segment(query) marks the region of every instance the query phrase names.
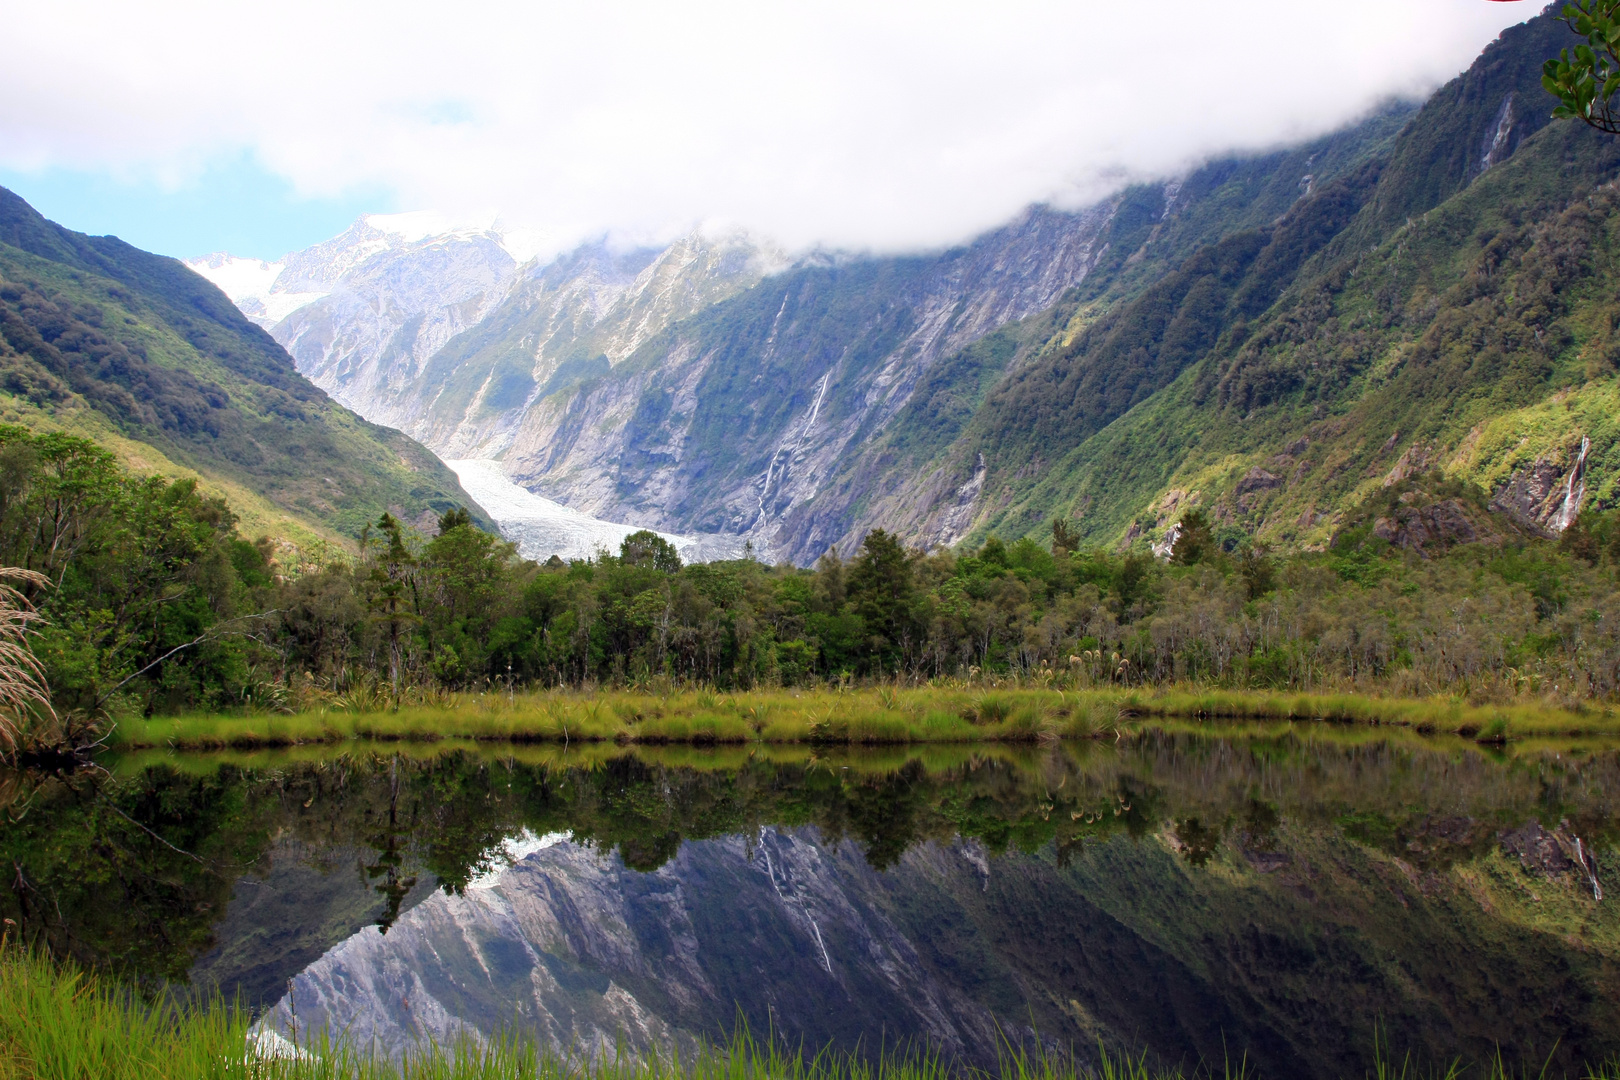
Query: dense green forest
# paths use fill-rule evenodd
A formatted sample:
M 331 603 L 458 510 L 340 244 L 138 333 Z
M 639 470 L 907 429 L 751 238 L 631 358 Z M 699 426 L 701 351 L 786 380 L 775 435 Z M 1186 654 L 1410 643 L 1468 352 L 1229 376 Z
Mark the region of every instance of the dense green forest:
M 1620 690 L 1620 520 L 1588 512 L 1556 544 L 1529 534 L 1493 534 L 1485 493 L 1431 473 L 1408 479 L 1362 505 L 1327 552 L 1277 556 L 1191 511 L 1167 560 L 1138 545 L 1122 552 L 1085 547 L 1061 520 L 1046 547 L 1026 539 L 924 553 L 874 530 L 849 561 L 829 553 L 813 570 L 741 560 L 687 566 L 657 534 L 640 532 L 595 558 L 535 564 L 455 510 L 424 534 L 385 514 L 364 531 L 356 557 L 307 562 L 292 548 L 242 536 L 229 506 L 186 481 L 133 475 L 89 440 L 0 427 L 0 563 L 36 570 L 51 584 L 28 587 L 43 619 L 34 641 L 63 723 L 87 731 L 108 714 L 168 714 L 200 709 L 288 710 L 338 694 L 356 707 L 377 708 L 411 693 L 476 685 L 643 685 L 660 681 L 733 688 L 869 680 L 1020 677 L 1135 686 L 1184 681 L 1235 687 L 1380 689 L 1404 693 L 1459 692 L 1487 699 L 1546 694 L 1568 703 Z

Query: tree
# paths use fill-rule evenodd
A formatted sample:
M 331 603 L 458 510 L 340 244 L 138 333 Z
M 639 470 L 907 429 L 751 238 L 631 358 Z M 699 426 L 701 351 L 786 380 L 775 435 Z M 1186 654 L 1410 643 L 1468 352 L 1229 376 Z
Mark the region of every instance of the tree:
M 1552 115 L 1556 118 L 1577 118 L 1600 131 L 1620 135 L 1620 112 L 1613 99 L 1620 86 L 1620 0 L 1574 0 L 1563 7 L 1561 17 L 1586 43 L 1560 51 L 1559 57 L 1547 60 L 1543 67 L 1543 86 L 1561 102 Z
M 1072 553 L 1080 550 L 1081 540 L 1078 528 L 1072 527 L 1067 520 L 1060 518 L 1054 518 L 1052 525 L 1052 551 L 1055 556 L 1060 549 L 1067 553 Z
M 855 561 L 848 578 L 848 596 L 850 605 L 873 637 L 874 652 L 893 654 L 906 638 L 910 626 L 914 584 L 912 560 L 897 538 L 884 530 L 876 528 L 864 537 L 861 554 Z
M 1171 552 L 1170 561 L 1179 565 L 1193 565 L 1213 551 L 1215 546 L 1212 532 L 1206 519 L 1200 511 L 1194 510 L 1185 514 L 1178 524 L 1178 533 Z
M 460 526 L 472 526 L 472 519 L 466 507 L 460 506 L 447 511 L 440 515 L 438 522 L 438 531 L 441 536 Z
M 414 591 L 410 572 L 416 561 L 405 542 L 402 525 L 386 511 L 375 525 L 386 537 L 386 548 L 373 564 L 370 578 L 376 589 L 372 599 L 372 611 L 386 638 L 388 647 L 390 686 L 396 701 L 399 695 L 403 666 L 403 636 L 406 629 L 420 620 L 407 606 L 407 593 Z
M 679 571 L 682 565 L 677 550 L 667 541 L 651 530 L 641 530 L 627 535 L 621 543 L 621 561 L 627 566 L 650 566 L 665 573 L 673 574 Z

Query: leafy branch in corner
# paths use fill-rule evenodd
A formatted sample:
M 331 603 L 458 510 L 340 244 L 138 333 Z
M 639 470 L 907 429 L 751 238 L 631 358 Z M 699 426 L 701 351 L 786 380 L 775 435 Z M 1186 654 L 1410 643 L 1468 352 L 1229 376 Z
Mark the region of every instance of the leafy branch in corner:
M 1620 89 L 1620 0 L 1574 0 L 1564 6 L 1560 17 L 1586 43 L 1561 51 L 1557 58 L 1547 60 L 1543 66 L 1543 86 L 1561 102 L 1553 113 L 1553 118 L 1577 118 L 1600 131 L 1620 135 L 1620 115 L 1613 98 Z

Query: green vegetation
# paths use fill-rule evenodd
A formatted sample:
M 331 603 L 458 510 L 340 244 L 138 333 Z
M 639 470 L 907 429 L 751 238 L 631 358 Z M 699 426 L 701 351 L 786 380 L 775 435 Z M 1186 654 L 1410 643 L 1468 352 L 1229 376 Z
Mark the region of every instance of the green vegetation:
M 1555 101 L 1540 87 L 1541 63 L 1568 31 L 1556 18 L 1546 15 L 1504 33 L 1468 72 L 1437 93 L 1385 150 L 1357 172 L 1320 184 L 1274 224 L 1226 235 L 1135 296 L 1124 296 L 1071 341 L 1050 345 L 996 388 L 950 452 L 958 462 L 985 453 L 987 501 L 972 537 L 1039 535 L 1055 511 L 1091 543 L 1160 537 L 1190 505 L 1233 534 L 1285 549 L 1326 547 L 1354 508 L 1382 488 L 1429 470 L 1484 489 L 1496 510 L 1493 532 L 1556 531 L 1557 496 L 1540 488 L 1568 476 L 1586 438 L 1586 506 L 1612 507 L 1615 368 L 1606 358 L 1612 320 L 1614 179 L 1620 147 L 1582 126 L 1547 124 Z M 1290 257 L 1263 257 L 1282 243 Z
M 1187 1071 L 1149 1066 L 1146 1058 L 1108 1052 L 1106 1046 L 1078 1058 L 1057 1051 L 1032 1054 L 1009 1047 L 996 1071 L 962 1070 L 943 1057 L 923 1050 L 890 1050 L 875 1059 L 827 1051 L 817 1054 L 790 1052 L 775 1039 L 755 1039 L 745 1028 L 720 1045 L 704 1045 L 685 1061 L 676 1057 L 613 1061 L 604 1057 L 574 1058 L 549 1054 L 515 1037 L 426 1047 L 395 1062 L 322 1037 L 303 1046 L 253 1030 L 246 1013 L 217 1003 L 210 1009 L 184 1010 L 145 1006 L 114 985 L 14 946 L 0 947 L 0 1080 L 209 1080 L 239 1077 L 255 1080 L 751 1080 L 945 1080 L 965 1074 L 991 1080 L 1182 1080 Z M 1432 1070 L 1419 1068 L 1410 1057 L 1386 1061 L 1381 1054 L 1370 1076 L 1382 1080 L 1454 1080 L 1470 1073 L 1459 1062 Z M 1195 1076 L 1254 1077 L 1242 1056 L 1189 1074 Z M 1498 1057 L 1478 1069 L 1483 1080 L 1512 1080 L 1521 1075 Z M 1600 1065 L 1579 1072 L 1580 1080 L 1610 1080 L 1620 1072 Z
M 452 510 L 429 538 L 387 514 L 363 534 L 358 558 L 310 565 L 241 535 L 230 507 L 188 482 L 132 475 L 90 441 L 0 426 L 0 562 L 36 575 L 18 584 L 41 617 L 31 635 L 55 708 L 24 719 L 25 741 L 44 747 L 84 746 L 116 720 L 124 744 L 236 745 L 361 737 L 861 742 L 970 741 L 1080 737 L 1113 731 L 1124 713 L 1352 719 L 1503 738 L 1610 731 L 1620 681 L 1620 516 L 1588 510 L 1556 544 L 1527 534 L 1490 535 L 1485 495 L 1465 484 L 1424 475 L 1379 490 L 1346 518 L 1331 550 L 1276 557 L 1195 512 L 1186 514 L 1171 558 L 1071 548 L 1078 532 L 1060 520 L 1049 550 L 1028 539 L 924 555 L 875 530 L 850 562 L 827 555 L 813 570 L 740 561 L 683 566 L 672 548 L 651 532 L 628 536 L 617 555 L 536 565 Z
M 1609 134 L 1620 134 L 1620 118 L 1611 101 L 1620 86 L 1620 5 L 1610 0 L 1577 0 L 1562 7 L 1560 16 L 1585 43 L 1572 50 L 1560 50 L 1559 57 L 1547 60 L 1544 66 L 1543 86 L 1561 101 L 1553 115 L 1557 118 L 1578 118 L 1592 127 Z
M 248 493 L 265 501 L 258 515 L 266 527 L 301 540 L 310 533 L 351 541 L 366 523 L 388 509 L 414 520 L 467 501 L 453 475 L 425 449 L 398 432 L 367 423 L 341 407 L 296 372 L 288 355 L 206 281 L 176 261 L 140 251 L 110 237 L 87 237 L 50 223 L 11 192 L 0 189 L 0 422 L 25 424 L 37 431 L 116 439 L 125 458 L 145 471 L 173 466 L 196 472 L 212 490 Z
M 425 694 L 427 700 L 383 711 L 351 711 L 312 702 L 295 714 L 209 715 L 123 719 L 106 742 L 120 751 L 148 748 L 201 749 L 276 747 L 361 740 L 419 742 L 444 741 L 660 744 L 781 744 L 882 746 L 939 743 L 986 744 L 1118 737 L 1175 720 L 1320 722 L 1409 728 L 1424 734 L 1447 733 L 1486 743 L 1620 734 L 1620 715 L 1612 708 L 1571 711 L 1536 703 L 1472 706 L 1457 698 L 1414 700 L 1347 694 L 1303 694 L 1173 687 L 1149 691 L 1077 689 L 1072 680 L 1036 681 L 1034 690 L 998 681 L 917 688 L 885 687 L 848 690 L 767 690 L 719 692 L 668 689 L 508 694 L 502 691 Z

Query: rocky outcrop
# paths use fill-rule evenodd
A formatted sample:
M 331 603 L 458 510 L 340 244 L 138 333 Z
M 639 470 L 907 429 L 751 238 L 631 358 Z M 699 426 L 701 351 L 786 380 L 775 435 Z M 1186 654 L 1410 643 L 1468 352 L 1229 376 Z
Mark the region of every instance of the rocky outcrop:
M 1424 505 L 1408 505 L 1399 507 L 1392 515 L 1378 518 L 1374 523 L 1373 534 L 1394 546 L 1424 552 L 1431 548 L 1441 549 L 1457 543 L 1486 542 L 1500 543 L 1500 538 L 1493 532 L 1483 533 L 1475 527 L 1463 503 L 1455 498 Z
M 1544 535 L 1557 535 L 1569 526 L 1578 514 L 1585 497 L 1586 464 L 1591 445 L 1589 439 L 1583 436 L 1578 443 L 1570 443 L 1537 457 L 1531 464 L 1515 469 L 1507 481 L 1497 487 L 1492 496 L 1491 509 L 1509 515 L 1522 524 Z
M 599 381 L 532 404 L 504 457 L 510 476 L 532 490 L 599 516 L 679 532 L 729 532 L 750 536 L 759 548 L 799 562 L 812 561 L 830 546 L 866 530 L 850 528 L 848 508 L 863 499 L 862 475 L 834 493 L 823 488 L 845 457 L 883 431 L 932 364 L 1006 324 L 1044 310 L 1091 270 L 1112 203 L 1073 214 L 1038 208 L 966 248 L 910 259 L 817 260 L 761 282 L 747 293 L 671 329 Z M 972 482 L 971 467 L 965 476 L 944 478 L 937 494 L 956 506 Z M 917 525 L 937 513 L 939 538 L 955 532 L 948 506 L 918 506 Z

